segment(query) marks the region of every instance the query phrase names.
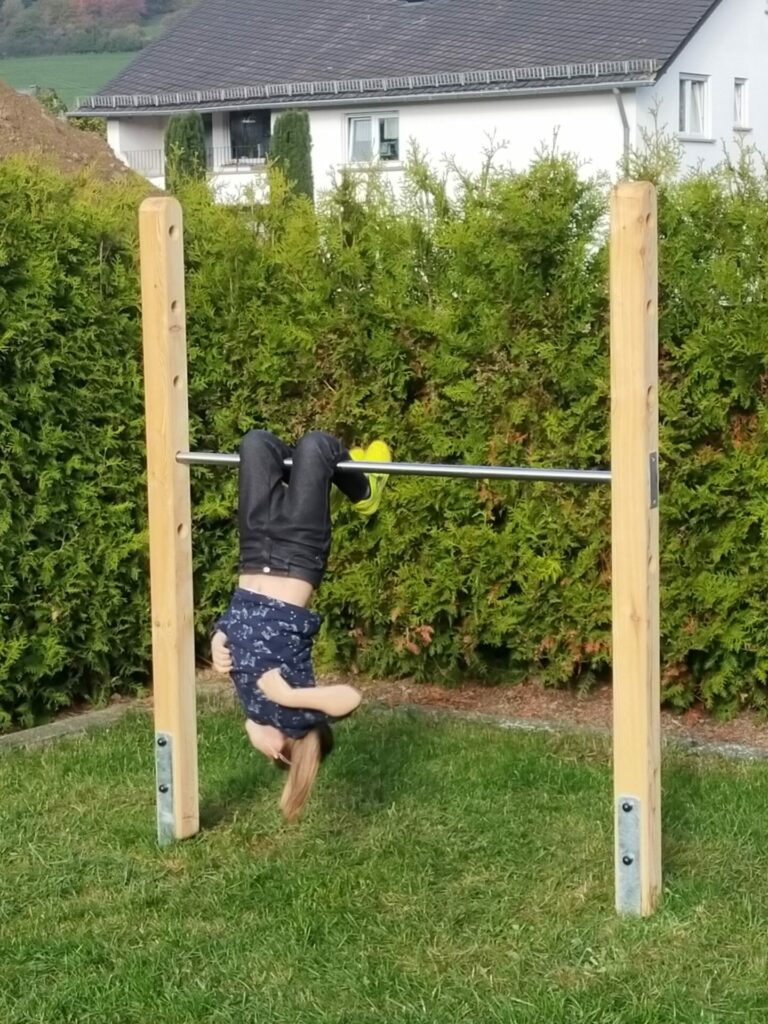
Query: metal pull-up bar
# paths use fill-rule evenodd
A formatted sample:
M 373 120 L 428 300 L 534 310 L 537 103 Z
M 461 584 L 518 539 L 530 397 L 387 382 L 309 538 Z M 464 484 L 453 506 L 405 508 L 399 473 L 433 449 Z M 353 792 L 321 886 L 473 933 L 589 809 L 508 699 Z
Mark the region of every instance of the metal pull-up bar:
M 509 479 L 560 482 L 591 483 L 610 483 L 611 475 L 609 470 L 585 470 L 569 469 L 470 465 L 460 464 L 415 463 L 345 461 L 337 464 L 336 469 L 342 471 L 372 472 L 393 475 L 481 479 Z M 178 452 L 175 460 L 184 465 L 217 466 L 233 467 L 239 465 L 240 457 L 238 453 L 198 452 Z M 284 459 L 285 468 L 292 467 L 292 459 Z
M 661 891 L 659 655 L 657 320 L 657 242 L 655 190 L 646 182 L 621 182 L 613 191 L 611 202 L 610 275 L 611 311 L 611 470 L 587 470 L 402 463 L 344 462 L 338 469 L 405 475 L 595 483 L 611 483 L 612 545 L 611 571 L 613 635 L 614 798 L 616 905 L 621 912 L 651 914 Z M 161 843 L 195 834 L 199 828 L 198 762 L 195 705 L 195 666 L 190 465 L 237 466 L 237 454 L 189 451 L 182 211 L 177 199 L 153 196 L 142 203 L 140 213 L 141 280 L 145 376 L 148 492 L 158 837 Z

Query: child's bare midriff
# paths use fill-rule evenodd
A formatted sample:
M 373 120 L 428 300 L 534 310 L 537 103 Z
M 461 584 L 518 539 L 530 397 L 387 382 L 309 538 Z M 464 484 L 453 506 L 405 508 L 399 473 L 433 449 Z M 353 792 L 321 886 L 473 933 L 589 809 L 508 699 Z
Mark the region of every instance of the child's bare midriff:
M 292 577 L 245 572 L 239 576 L 239 587 L 249 591 L 304 608 L 308 607 L 314 593 L 313 585 L 304 580 Z

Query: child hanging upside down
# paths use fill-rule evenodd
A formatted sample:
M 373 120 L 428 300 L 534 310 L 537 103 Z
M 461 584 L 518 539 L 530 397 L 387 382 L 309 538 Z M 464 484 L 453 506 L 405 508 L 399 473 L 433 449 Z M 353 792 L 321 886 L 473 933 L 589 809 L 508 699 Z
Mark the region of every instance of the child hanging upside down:
M 392 460 L 390 450 L 383 441 L 348 451 L 334 436 L 317 430 L 307 434 L 292 449 L 268 430 L 251 430 L 240 445 L 239 502 L 240 577 L 228 609 L 217 623 L 212 642 L 212 661 L 217 672 L 230 673 L 246 715 L 246 730 L 253 746 L 290 772 L 281 797 L 281 810 L 288 820 L 296 820 L 309 796 L 320 764 L 334 746 L 330 724 L 354 712 L 362 697 L 354 687 L 345 684 L 316 687 L 311 660 L 312 645 L 322 619 L 307 608 L 324 575 L 331 544 L 330 492 L 334 483 L 362 516 L 370 516 L 378 509 L 387 475 L 336 470 L 337 463 L 349 460 L 383 462 Z M 283 467 L 285 458 L 292 458 L 292 469 Z

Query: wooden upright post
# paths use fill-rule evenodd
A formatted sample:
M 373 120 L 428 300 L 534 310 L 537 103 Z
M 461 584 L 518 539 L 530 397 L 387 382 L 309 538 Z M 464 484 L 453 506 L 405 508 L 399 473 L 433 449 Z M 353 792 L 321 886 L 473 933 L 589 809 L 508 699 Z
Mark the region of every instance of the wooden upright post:
M 616 825 L 616 906 L 619 911 L 649 915 L 657 903 L 661 885 L 660 741 L 658 429 L 657 233 L 655 188 L 647 182 L 623 182 L 614 189 L 611 206 L 610 294 L 611 302 L 611 408 L 614 786 Z
M 157 783 L 158 839 L 162 844 L 197 833 L 199 826 L 191 533 L 191 508 L 189 468 L 176 462 L 177 451 L 189 451 L 182 210 L 175 198 L 145 199 L 139 213 L 147 452 L 154 704 Z

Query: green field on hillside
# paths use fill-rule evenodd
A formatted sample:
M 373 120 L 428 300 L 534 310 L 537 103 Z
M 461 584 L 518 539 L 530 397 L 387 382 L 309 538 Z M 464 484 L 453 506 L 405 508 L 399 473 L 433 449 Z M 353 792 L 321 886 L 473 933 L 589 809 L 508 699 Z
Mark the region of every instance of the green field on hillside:
M 127 52 L 50 55 L 49 56 L 5 58 L 0 58 L 0 79 L 17 89 L 31 88 L 36 86 L 54 89 L 69 108 L 73 108 L 78 97 L 84 97 L 96 93 L 124 68 L 137 55 L 137 51 Z

